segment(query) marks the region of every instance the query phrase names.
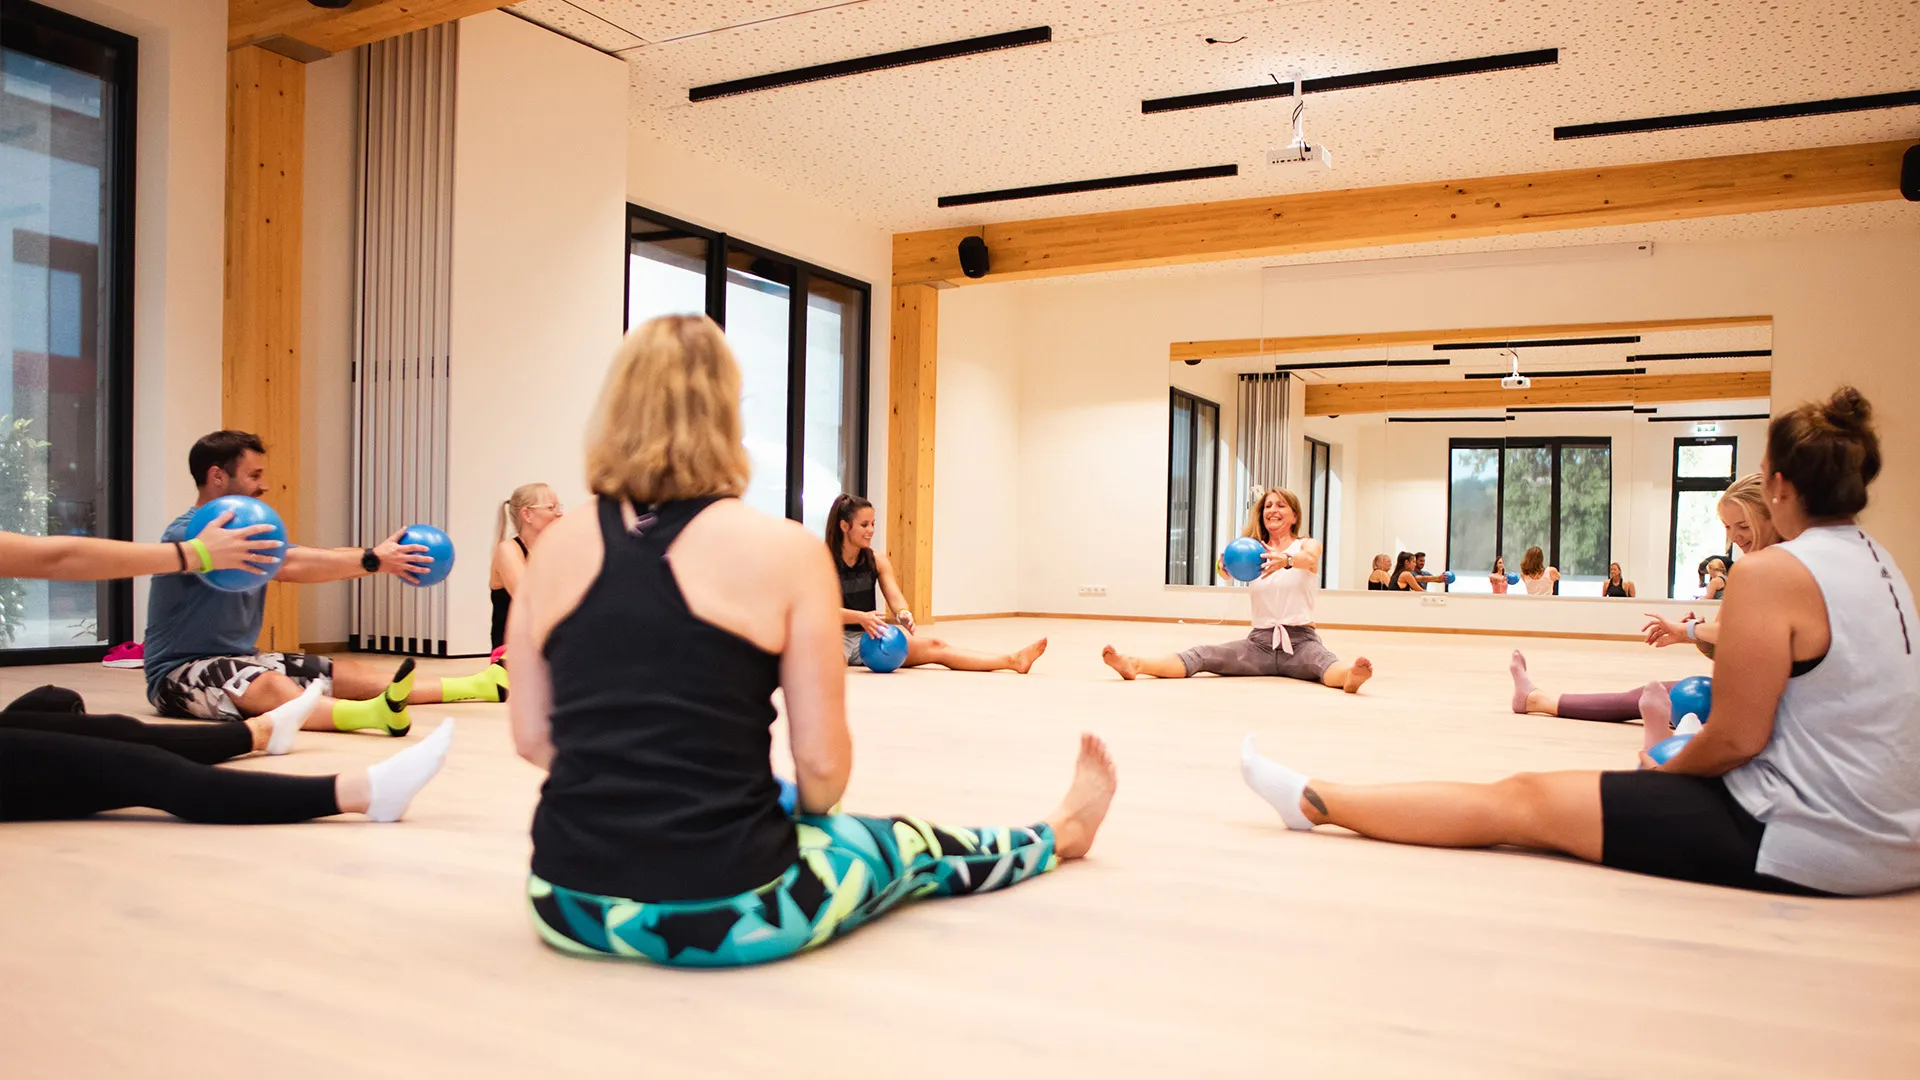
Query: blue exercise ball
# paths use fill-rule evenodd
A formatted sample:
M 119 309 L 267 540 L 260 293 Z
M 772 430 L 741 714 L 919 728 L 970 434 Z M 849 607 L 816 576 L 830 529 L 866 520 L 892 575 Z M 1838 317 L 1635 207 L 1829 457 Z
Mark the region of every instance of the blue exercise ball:
M 1664 764 L 1681 751 L 1691 739 L 1691 735 L 1671 736 L 1659 742 L 1647 750 L 1647 754 L 1658 764 Z
M 796 811 L 798 794 L 796 783 L 776 775 L 775 779 L 779 789 L 779 804 L 783 812 L 791 815 Z
M 284 560 L 287 538 L 283 523 L 276 511 L 262 501 L 248 496 L 231 495 L 217 498 L 201 506 L 188 520 L 185 539 L 194 539 L 219 515 L 230 512 L 234 517 L 223 527 L 237 529 L 263 524 L 272 526 L 270 531 L 256 534 L 251 539 L 278 541 L 282 547 L 262 552 Z M 241 569 L 216 570 L 200 575 L 200 579 L 216 589 L 232 592 L 248 592 L 261 588 L 276 575 L 283 563 L 277 560 L 260 574 Z
M 885 673 L 895 671 L 905 661 L 908 650 L 907 635 L 897 626 L 882 624 L 879 637 L 863 634 L 859 643 L 860 656 L 864 665 L 874 672 Z
M 1694 676 L 1677 681 L 1668 693 L 1672 711 L 1671 722 L 1676 725 L 1688 714 L 1696 715 L 1703 724 L 1708 720 L 1712 701 L 1712 684 L 1709 676 Z
M 1240 537 L 1230 542 L 1223 551 L 1222 563 L 1228 574 L 1236 580 L 1243 582 L 1253 581 L 1261 576 L 1266 548 L 1260 541 L 1250 537 Z
M 1443 577 L 1445 584 L 1451 585 L 1456 582 L 1456 572 L 1450 569 L 1445 571 Z
M 1507 582 L 1510 586 L 1520 584 L 1520 575 L 1516 572 L 1508 572 L 1506 576 Z
M 454 567 L 455 553 L 452 541 L 444 531 L 432 525 L 416 524 L 409 527 L 401 533 L 399 542 L 403 545 L 422 545 L 428 549 L 425 554 L 432 559 L 432 565 L 412 583 L 418 587 L 427 587 L 437 584 L 446 579 Z

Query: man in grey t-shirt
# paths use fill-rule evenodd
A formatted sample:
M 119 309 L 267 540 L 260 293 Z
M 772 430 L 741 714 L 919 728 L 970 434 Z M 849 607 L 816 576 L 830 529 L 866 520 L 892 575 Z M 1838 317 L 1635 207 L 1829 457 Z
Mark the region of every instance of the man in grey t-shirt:
M 240 593 L 217 590 L 193 574 L 167 574 L 152 577 L 145 640 L 145 668 L 149 700 L 162 715 L 234 721 L 268 712 L 298 697 L 308 685 L 319 684 L 323 695 L 305 725 L 312 730 L 380 730 L 400 736 L 410 728 L 407 704 L 464 701 L 503 701 L 508 687 L 505 669 L 496 664 L 473 676 L 426 681 L 416 688 L 409 659 L 392 679 L 365 664 L 293 652 L 260 652 L 256 646 L 263 626 L 265 587 Z M 224 429 L 201 438 L 189 453 L 189 467 L 199 492 L 196 504 L 170 524 L 162 539 L 185 540 L 187 523 L 197 507 L 223 495 L 259 496 L 265 492 L 266 447 L 254 434 Z M 285 583 L 316 583 L 387 573 L 409 580 L 432 565 L 421 545 L 401 545 L 398 532 L 376 547 L 324 549 L 289 545 L 276 580 Z

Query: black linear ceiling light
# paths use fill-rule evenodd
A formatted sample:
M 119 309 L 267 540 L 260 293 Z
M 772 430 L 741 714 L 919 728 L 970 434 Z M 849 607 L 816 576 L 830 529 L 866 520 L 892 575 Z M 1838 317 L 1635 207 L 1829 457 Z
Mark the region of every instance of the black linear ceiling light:
M 1385 85 L 1555 64 L 1558 59 L 1558 48 L 1545 49 L 1305 80 L 1302 84 L 1302 94 Z M 1292 95 L 1292 84 L 1277 82 L 1233 89 L 1143 100 L 1142 114 L 1149 114 L 1223 105 Z
M 1431 345 L 1437 351 L 1472 350 L 1500 350 L 1516 348 L 1533 348 L 1575 346 L 1588 346 L 1638 343 L 1642 338 L 1638 335 L 1623 336 L 1499 341 L 1495 342 L 1447 343 Z
M 1411 367 L 1446 366 L 1451 363 L 1450 358 L 1426 358 L 1422 359 L 1395 359 L 1310 363 L 1280 364 L 1273 369 L 1278 372 L 1305 371 L 1373 367 Z
M 938 197 L 937 206 L 944 208 L 1084 192 L 1233 176 L 1238 175 L 1238 164 L 1222 165 L 1072 181 L 944 196 Z
M 1768 413 L 1753 414 L 1704 415 L 1700 416 L 1684 415 L 1654 415 L 1646 417 L 1649 422 L 1709 422 L 1771 419 Z
M 1509 407 L 1506 411 L 1510 414 L 1550 413 L 1603 412 L 1631 412 L 1635 408 L 1630 404 L 1623 405 L 1574 405 Z
M 1632 363 L 1651 361 L 1735 358 L 1762 357 L 1771 357 L 1772 349 L 1754 349 L 1697 352 L 1663 353 L 1629 355 L 1626 360 Z
M 696 103 L 728 96 L 995 51 L 1016 47 L 1051 42 L 1051 27 L 1041 26 L 1003 33 L 925 46 L 695 87 L 689 90 L 689 100 Z
M 1777 105 L 1703 112 L 1607 122 L 1559 126 L 1554 129 L 1554 140 L 1563 140 L 1753 122 L 1920 105 L 1920 90 L 1915 90 Z

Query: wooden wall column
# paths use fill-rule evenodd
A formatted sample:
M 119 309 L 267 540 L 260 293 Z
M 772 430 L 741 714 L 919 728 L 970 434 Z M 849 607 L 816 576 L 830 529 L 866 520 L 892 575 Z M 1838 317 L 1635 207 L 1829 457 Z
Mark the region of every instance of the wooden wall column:
M 303 172 L 305 109 L 303 64 L 254 46 L 230 51 L 229 62 L 222 410 L 223 426 L 257 433 L 268 446 L 267 493 L 262 497 L 280 513 L 290 537 L 298 540 L 301 517 L 298 478 L 301 464 L 300 381 Z M 269 584 L 261 649 L 293 652 L 300 648 L 298 585 Z
M 905 599 L 918 621 L 932 619 L 932 545 L 935 451 L 935 418 L 937 361 L 938 291 L 930 285 L 915 284 L 893 287 L 889 380 L 887 549 Z

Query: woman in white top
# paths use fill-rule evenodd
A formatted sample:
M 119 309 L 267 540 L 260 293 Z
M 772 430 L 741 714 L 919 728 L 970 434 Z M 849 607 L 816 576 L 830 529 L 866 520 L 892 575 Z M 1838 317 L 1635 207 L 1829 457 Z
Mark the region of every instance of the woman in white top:
M 1520 574 L 1521 582 L 1529 596 L 1551 595 L 1561 575 L 1557 568 L 1546 565 L 1543 550 L 1536 545 L 1528 548 L 1523 556 Z
M 1350 663 L 1340 662 L 1318 637 L 1312 625 L 1322 544 L 1301 534 L 1300 501 L 1292 492 L 1277 488 L 1266 492 L 1257 509 L 1252 510 L 1242 535 L 1266 544 L 1262 575 L 1251 584 L 1252 630 L 1242 641 L 1196 647 L 1171 656 L 1143 657 L 1121 655 L 1110 644 L 1103 649 L 1103 660 L 1127 681 L 1141 674 L 1162 678 L 1183 678 L 1206 672 L 1226 676 L 1279 676 L 1314 681 L 1354 694 L 1373 674 L 1372 666 L 1364 656 Z
M 1867 402 L 1850 387 L 1825 402 L 1804 405 L 1771 421 L 1762 469 L 1774 526 L 1785 540 L 1735 564 L 1720 613 L 1713 712 L 1705 728 L 1662 766 L 1644 758 L 1642 771 L 1521 774 L 1493 784 L 1444 783 L 1355 786 L 1324 783 L 1260 757 L 1248 736 L 1242 755 L 1243 777 L 1296 830 L 1332 823 L 1382 840 L 1448 847 L 1512 846 L 1553 851 L 1631 871 L 1756 890 L 1866 895 L 1920 887 L 1920 662 L 1914 640 L 1920 626 L 1912 591 L 1888 554 L 1854 522 L 1882 462 Z

